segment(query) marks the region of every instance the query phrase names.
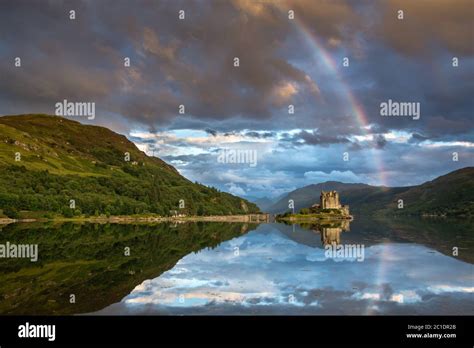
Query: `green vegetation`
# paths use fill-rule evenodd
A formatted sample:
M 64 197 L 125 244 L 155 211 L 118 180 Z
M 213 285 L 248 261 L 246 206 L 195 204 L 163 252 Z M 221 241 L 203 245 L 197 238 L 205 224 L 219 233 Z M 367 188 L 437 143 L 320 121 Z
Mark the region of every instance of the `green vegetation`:
M 412 187 L 408 190 L 394 197 L 394 201 L 387 206 L 383 208 L 383 213 L 390 215 L 391 211 L 395 210 L 395 215 L 430 215 L 469 218 L 474 218 L 474 167 L 467 167 L 437 178 L 433 181 L 427 182 L 421 185 Z M 397 202 L 399 199 L 403 199 L 404 209 L 398 209 Z
M 83 125 L 78 122 L 54 116 L 40 115 L 0 116 L 0 209 L 4 215 L 11 218 L 36 216 L 49 218 L 60 215 L 65 217 L 109 215 L 156 214 L 168 217 L 175 209 L 179 214 L 192 215 L 223 215 L 253 213 L 259 212 L 256 205 L 240 198 L 200 184 L 191 182 L 179 174 L 174 168 L 158 158 L 147 156 L 125 137 L 102 127 Z M 180 199 L 184 201 L 184 208 L 179 208 Z M 130 154 L 130 161 L 125 161 L 126 153 Z M 71 200 L 75 200 L 75 208 L 70 207 Z
M 308 220 L 306 221 L 315 220 L 332 220 L 351 219 L 351 217 L 343 214 L 340 209 L 322 209 L 306 208 L 302 208 L 298 214 L 294 214 L 290 211 L 288 211 L 283 214 L 279 214 L 275 217 L 277 221 L 293 221 Z
M 32 262 L 28 259 L 1 259 L 2 269 L 0 276 L 0 313 L 21 315 L 60 314 L 70 314 L 92 312 L 119 301 L 144 280 L 153 278 L 170 269 L 185 255 L 207 248 L 214 248 L 224 241 L 240 236 L 255 228 L 254 224 L 204 222 L 176 224 L 110 224 L 44 223 L 34 222 L 7 225 L 0 229 L 0 244 L 10 241 L 20 244 L 38 244 L 38 262 Z M 76 294 L 76 304 L 69 303 L 70 294 Z M 124 251 L 126 247 L 130 248 L 130 255 L 126 257 Z

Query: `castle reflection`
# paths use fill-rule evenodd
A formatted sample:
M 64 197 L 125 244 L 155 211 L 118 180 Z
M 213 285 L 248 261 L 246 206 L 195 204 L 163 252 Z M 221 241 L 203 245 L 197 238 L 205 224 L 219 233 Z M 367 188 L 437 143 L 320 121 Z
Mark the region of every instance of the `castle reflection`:
M 342 221 L 327 222 L 321 223 L 303 224 L 299 224 L 304 228 L 309 229 L 316 233 L 319 233 L 321 238 L 321 242 L 323 246 L 330 245 L 337 245 L 341 244 L 341 233 L 350 231 L 350 220 L 340 220 Z

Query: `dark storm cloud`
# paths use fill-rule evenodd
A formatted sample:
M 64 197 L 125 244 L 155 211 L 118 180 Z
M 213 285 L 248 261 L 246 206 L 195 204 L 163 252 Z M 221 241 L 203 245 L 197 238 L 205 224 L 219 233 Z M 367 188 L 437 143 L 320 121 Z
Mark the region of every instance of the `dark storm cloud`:
M 202 118 L 257 117 L 270 118 L 272 109 L 280 106 L 287 92 L 292 93 L 291 85 L 311 86 L 304 73 L 278 55 L 279 41 L 288 36 L 288 22 L 281 19 L 283 15 L 274 11 L 268 20 L 253 13 L 249 3 L 226 1 L 179 2 L 121 1 L 107 2 L 21 2 L 2 2 L 1 31 L 6 46 L 1 55 L 11 62 L 17 55 L 23 59 L 23 68 L 17 69 L 10 64 L 1 66 L 1 72 L 11 83 L 2 97 L 9 101 L 7 107 L 12 110 L 22 110 L 28 107 L 51 112 L 51 104 L 64 98 L 96 101 L 99 110 L 121 114 L 130 119 L 151 126 L 162 126 L 178 115 L 178 106 L 182 104 L 186 107 L 186 114 Z M 123 57 L 131 57 L 131 68 L 123 68 Z M 186 11 L 186 20 L 178 21 L 178 12 L 181 8 Z M 69 21 L 68 14 L 69 9 L 75 9 L 77 18 Z M 234 57 L 240 58 L 240 65 L 237 69 L 233 64 Z M 18 26 L 14 23 L 20 17 L 26 25 Z
M 268 138 L 274 137 L 276 133 L 272 132 L 261 132 L 251 131 L 249 132 L 245 132 L 244 135 L 250 137 L 263 139 Z
M 307 141 L 318 143 L 338 143 L 351 134 L 361 134 L 353 117 L 339 107 L 348 101 L 337 95 L 340 91 L 325 75 L 309 74 L 309 66 L 321 63 L 313 57 L 298 28 L 305 27 L 335 57 L 346 54 L 353 58 L 351 68 L 342 72 L 349 86 L 367 112 L 368 121 L 380 130 L 409 129 L 428 135 L 460 134 L 466 131 L 465 123 L 472 114 L 472 45 L 472 7 L 470 1 L 387 2 L 315 1 L 122 1 L 4 1 L 0 3 L 1 113 L 44 112 L 53 113 L 53 104 L 62 99 L 96 101 L 99 116 L 97 122 L 110 124 L 100 118 L 122 117 L 133 125 L 137 122 L 154 130 L 185 124 L 191 127 L 202 127 L 202 122 L 226 121 L 221 130 L 244 129 L 250 125 L 259 129 L 317 128 L 323 134 Z M 422 103 L 423 118 L 417 123 L 399 119 L 383 119 L 378 115 L 380 102 L 390 98 L 405 99 L 409 96 Z M 298 117 L 289 120 L 286 108 L 289 103 L 295 103 Z M 455 70 L 449 65 L 452 55 L 460 56 L 460 66 Z M 13 57 L 22 57 L 22 68 L 13 67 Z M 288 21 L 287 12 L 294 9 L 297 22 Z M 123 57 L 131 57 L 131 68 L 123 67 Z M 404 21 L 395 18 L 399 8 L 404 9 Z M 186 20 L 178 20 L 178 12 L 185 9 Z M 76 20 L 69 20 L 70 9 L 76 10 Z M 185 105 L 185 115 L 178 115 L 178 106 Z M 241 59 L 239 68 L 233 66 L 234 57 Z
M 302 144 L 298 141 L 303 139 L 304 144 L 311 145 L 325 145 L 343 143 L 350 143 L 349 139 L 339 136 L 333 136 L 329 135 L 321 134 L 316 131 L 309 132 L 307 131 L 303 131 L 297 134 L 296 134 L 292 141 L 296 144 Z
M 417 133 L 413 133 L 409 141 L 415 143 L 424 141 L 430 139 L 427 137 Z
M 358 142 L 354 142 L 349 146 L 349 150 L 354 151 L 358 151 L 364 149 L 364 147 Z
M 135 136 L 132 140 L 148 147 L 180 169 L 189 178 L 227 190 L 242 188 L 253 194 L 281 193 L 325 178 L 381 183 L 374 155 L 378 155 L 386 168 L 384 175 L 393 186 L 419 183 L 463 166 L 472 165 L 474 92 L 473 0 L 326 1 L 308 0 L 249 1 L 244 0 L 166 1 L 137 0 L 63 1 L 0 1 L 0 114 L 54 112 L 54 104 L 62 100 L 95 102 L 97 115 L 94 122 L 125 133 L 146 129 L 156 133 L 154 138 Z M 271 145 L 271 150 L 260 149 L 257 168 L 226 166 L 217 162 L 216 153 L 221 136 L 232 138 L 246 137 L 234 146 Z M 388 101 L 420 102 L 421 119 L 380 116 L 380 103 Z M 192 140 L 192 132 L 165 133 L 185 129 L 203 129 L 210 139 L 206 145 Z M 344 151 L 351 152 L 351 160 L 345 163 L 341 156 Z M 460 162 L 451 161 L 452 151 L 460 152 Z M 21 69 L 13 65 L 15 56 L 22 59 Z M 350 57 L 350 67 L 342 67 L 343 57 Z M 397 142 L 399 133 L 409 138 L 406 143 Z M 288 20 L 289 9 L 295 10 L 295 21 Z M 69 10 L 76 10 L 76 20 L 69 20 Z M 178 20 L 178 10 L 185 10 L 185 20 Z M 404 20 L 397 20 L 398 9 L 404 10 Z M 124 57 L 130 57 L 131 67 L 124 67 Z M 288 104 L 294 104 L 295 114 L 288 114 Z M 452 57 L 459 58 L 459 66 L 453 68 Z M 192 155 L 190 147 L 207 153 Z M 179 105 L 185 106 L 185 114 L 179 114 Z M 430 148 L 429 140 L 442 143 Z M 239 68 L 233 65 L 235 56 L 239 58 Z
M 386 138 L 382 135 L 378 134 L 380 135 L 376 135 L 374 139 L 374 146 L 379 149 L 384 148 L 387 143 L 387 142 Z
M 458 135 L 471 132 L 474 106 L 474 101 L 470 96 L 474 90 L 474 59 L 461 59 L 462 63 L 457 67 L 452 67 L 452 55 L 448 55 L 446 51 L 435 49 L 431 51 L 432 56 L 428 60 L 421 58 L 411 58 L 399 55 L 381 45 L 374 44 L 366 50 L 371 58 L 357 62 L 357 68 L 350 71 L 347 76 L 350 85 L 358 86 L 358 80 L 363 82 L 371 88 L 364 87 L 354 90 L 357 98 L 365 108 L 369 122 L 377 126 L 373 130 L 378 133 L 385 132 L 391 129 L 421 133 L 429 137 L 440 137 L 450 135 Z M 380 116 L 380 103 L 390 100 L 401 102 L 415 102 L 420 103 L 420 119 L 415 121 L 411 118 L 384 117 Z
M 473 25 L 474 7 L 471 0 L 445 0 L 441 1 L 421 0 L 414 1 L 410 0 L 389 0 L 380 2 L 381 19 L 378 24 L 376 33 L 382 40 L 402 53 L 412 55 L 425 55 L 430 51 L 433 44 L 445 47 L 451 52 L 456 53 L 460 56 L 472 56 L 474 52 L 474 47 L 473 43 L 474 37 Z M 398 19 L 398 10 L 403 10 L 404 17 L 402 21 Z
M 217 135 L 217 131 L 212 129 L 207 128 L 205 129 L 206 133 L 213 135 L 211 136 L 215 136 Z

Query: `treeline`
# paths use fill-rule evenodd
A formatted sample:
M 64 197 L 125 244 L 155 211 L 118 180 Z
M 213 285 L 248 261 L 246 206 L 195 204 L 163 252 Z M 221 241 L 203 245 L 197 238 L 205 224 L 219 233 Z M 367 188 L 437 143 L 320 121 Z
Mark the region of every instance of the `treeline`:
M 11 165 L 3 168 L 0 172 L 0 208 L 7 217 L 17 218 L 20 211 L 43 211 L 62 215 L 68 217 L 83 215 L 124 215 L 153 213 L 163 216 L 173 215 L 174 213 L 190 215 L 219 215 L 251 213 L 258 212 L 258 207 L 237 197 L 203 185 L 193 183 L 172 173 L 151 167 L 125 165 L 121 168 L 113 171 L 111 175 L 106 176 L 55 175 L 45 171 L 31 171 L 22 166 Z
M 171 268 L 185 255 L 207 248 L 215 248 L 222 242 L 236 237 L 247 231 L 255 229 L 257 225 L 251 224 L 205 223 L 198 222 L 180 224 L 176 227 L 169 224 L 138 225 L 134 224 L 77 224 L 73 223 L 35 224 L 9 224 L 2 229 L 2 240 L 15 240 L 27 244 L 37 244 L 41 246 L 39 262 L 31 262 L 27 259 L 3 259 L 0 277 L 0 312 L 4 315 L 51 315 L 89 313 L 103 308 L 111 303 L 118 302 L 144 280 L 154 278 Z M 74 294 L 82 300 L 71 306 L 69 294 Z M 124 257 L 124 247 L 130 248 L 131 252 L 130 256 Z M 59 294 L 54 301 L 49 301 L 52 293 Z

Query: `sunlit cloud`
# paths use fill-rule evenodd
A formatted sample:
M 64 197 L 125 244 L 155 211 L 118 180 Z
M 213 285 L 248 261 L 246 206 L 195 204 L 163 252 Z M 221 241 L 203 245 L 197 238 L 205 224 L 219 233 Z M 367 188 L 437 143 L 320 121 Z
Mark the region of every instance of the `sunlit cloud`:
M 209 308 L 231 305 L 235 308 L 252 306 L 304 308 L 310 307 L 318 311 L 326 311 L 328 304 L 325 296 L 345 303 L 345 307 L 339 309 L 347 313 L 367 310 L 381 312 L 389 305 L 409 306 L 424 305 L 428 294 L 442 294 L 455 297 L 473 293 L 474 289 L 471 284 L 474 279 L 470 265 L 439 253 L 428 253 L 427 247 L 410 244 L 381 244 L 365 247 L 365 262 L 335 262 L 325 257 L 324 249 L 297 243 L 279 232 L 270 225 L 261 225 L 258 230 L 223 243 L 214 249 L 207 249 L 187 256 L 180 260 L 174 268 L 153 279 L 143 281 L 121 303 L 137 311 L 144 306 L 152 305 L 165 308 L 186 309 L 205 306 Z M 404 272 L 411 264 L 433 264 L 415 272 Z M 384 279 L 380 278 L 380 263 L 384 263 Z M 443 275 L 443 284 L 438 283 L 440 271 Z M 457 264 L 453 272 L 452 262 Z

